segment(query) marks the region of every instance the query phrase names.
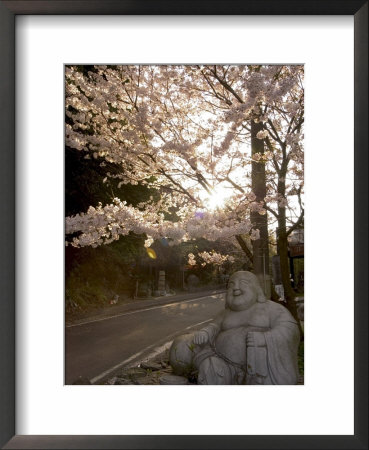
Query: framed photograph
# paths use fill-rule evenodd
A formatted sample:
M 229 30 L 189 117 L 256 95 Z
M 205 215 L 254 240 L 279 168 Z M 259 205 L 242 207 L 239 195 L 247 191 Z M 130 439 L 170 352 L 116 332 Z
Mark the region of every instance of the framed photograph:
M 1 369 L 0 444 L 5 448 L 261 448 L 280 449 L 289 448 L 368 449 L 368 330 L 367 283 L 368 102 L 368 4 L 363 0 L 323 1 L 318 3 L 279 1 L 171 4 L 164 1 L 148 4 L 144 1 L 43 1 L 0 1 L 1 62 L 0 73 L 1 112 L 1 199 L 4 206 L 1 221 Z M 69 344 L 64 335 L 65 305 L 65 217 L 76 212 L 65 200 L 65 166 L 64 142 L 100 162 L 102 141 L 83 139 L 87 119 L 78 109 L 80 102 L 95 104 L 88 96 L 82 98 L 90 81 L 104 91 L 113 79 L 129 73 L 132 80 L 147 66 L 146 81 L 168 66 L 173 67 L 170 77 L 180 77 L 197 90 L 199 69 L 219 104 L 191 100 L 194 111 L 221 106 L 225 110 L 233 103 L 226 95 L 236 96 L 225 76 L 237 77 L 243 67 L 241 79 L 274 76 L 282 66 L 285 79 L 304 77 L 305 112 L 304 119 L 305 167 L 305 272 L 305 378 L 303 384 L 277 382 L 280 386 L 219 386 L 187 386 L 101 385 L 95 371 L 93 386 L 74 382 L 74 373 L 65 378 L 64 354 Z M 279 137 L 259 102 L 260 130 L 244 129 L 260 141 Z M 214 149 L 221 153 L 222 145 L 216 120 L 206 119 L 213 132 L 197 136 Z M 150 233 L 146 227 L 146 241 L 141 243 L 151 260 L 157 258 L 155 240 L 166 239 Z M 120 97 L 115 105 L 108 102 L 108 128 L 115 129 L 124 112 L 118 112 Z M 301 256 L 301 242 L 290 243 L 290 259 Z M 84 235 L 86 241 L 115 238 L 112 234 Z M 236 159 L 240 150 L 228 146 L 224 154 Z M 294 114 L 288 109 L 275 110 L 274 116 Z M 75 232 L 76 223 L 67 220 L 67 232 Z M 218 92 L 210 76 L 225 89 Z M 197 266 L 193 253 L 187 265 Z M 145 284 L 136 284 L 135 297 Z M 65 128 L 65 94 L 67 98 L 67 119 Z M 182 124 L 192 115 L 178 117 Z M 131 172 L 133 184 L 140 175 Z M 160 110 L 160 100 L 151 113 Z M 293 195 L 300 198 L 297 184 Z M 161 278 L 162 290 L 169 289 Z M 101 356 L 106 352 L 102 339 Z M 142 126 L 141 115 L 134 118 Z M 141 144 L 133 141 L 133 151 Z M 144 267 L 152 274 L 151 264 Z M 82 219 L 78 231 L 84 231 Z M 171 128 L 162 130 L 170 136 Z M 124 161 L 129 166 L 129 153 Z

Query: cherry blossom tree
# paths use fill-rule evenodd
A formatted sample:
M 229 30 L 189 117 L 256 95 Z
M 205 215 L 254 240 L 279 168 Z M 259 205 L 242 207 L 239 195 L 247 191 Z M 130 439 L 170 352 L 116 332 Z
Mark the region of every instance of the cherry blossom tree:
M 199 68 L 203 77 L 203 84 L 197 88 L 208 96 L 210 103 L 225 110 L 224 117 L 233 124 L 222 144 L 222 149 L 228 149 L 234 139 L 240 139 L 243 129 L 250 134 L 245 136 L 250 139 L 252 160 L 251 187 L 257 202 L 264 202 L 263 206 L 277 223 L 277 234 L 278 252 L 280 256 L 282 278 L 287 300 L 291 309 L 294 310 L 293 294 L 290 283 L 289 274 L 287 238 L 295 229 L 303 224 L 304 210 L 302 201 L 303 181 L 303 133 L 304 109 L 303 67 L 299 66 L 204 66 Z M 261 273 L 263 264 L 268 267 L 268 228 L 267 215 L 260 215 L 260 211 L 251 211 L 251 221 L 253 226 L 260 230 L 260 239 L 253 241 L 253 257 L 255 273 Z M 244 187 L 238 182 L 228 179 L 236 190 L 244 193 Z M 242 242 L 242 237 L 237 237 L 243 249 L 247 245 Z
M 216 266 L 221 266 L 227 261 L 231 263 L 235 261 L 235 257 L 228 255 L 224 255 L 213 250 L 210 252 L 205 251 L 203 252 L 199 252 L 197 256 L 200 263 L 203 267 L 208 264 L 212 264 Z M 188 253 L 188 264 L 191 266 L 195 266 L 197 263 L 196 256 L 192 253 Z
M 66 219 L 67 244 L 75 246 L 96 246 L 109 243 L 128 233 L 147 234 L 147 243 L 164 236 L 172 244 L 185 240 L 201 237 L 211 240 L 235 238 L 260 272 L 260 263 L 255 262 L 260 247 L 267 258 L 268 219 L 278 225 L 278 249 L 287 299 L 291 301 L 293 294 L 290 287 L 287 248 L 287 236 L 303 222 L 303 125 L 304 115 L 303 66 L 254 66 L 228 65 L 224 66 L 101 66 L 89 67 L 71 66 L 66 68 L 66 144 L 84 153 L 86 158 L 100 159 L 102 164 L 116 164 L 120 171 L 105 176 L 117 178 L 121 184 L 146 185 L 157 190 L 159 195 L 134 207 L 117 198 L 112 199 L 112 204 L 92 206 L 86 211 Z M 254 243 L 252 252 L 248 246 L 245 237 Z

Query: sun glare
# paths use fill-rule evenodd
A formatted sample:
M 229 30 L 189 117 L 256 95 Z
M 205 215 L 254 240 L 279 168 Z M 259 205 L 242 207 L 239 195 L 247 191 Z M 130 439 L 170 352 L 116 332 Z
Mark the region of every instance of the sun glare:
M 219 185 L 214 188 L 211 194 L 204 191 L 201 197 L 205 207 L 210 210 L 213 211 L 218 208 L 222 208 L 231 194 L 231 190 Z

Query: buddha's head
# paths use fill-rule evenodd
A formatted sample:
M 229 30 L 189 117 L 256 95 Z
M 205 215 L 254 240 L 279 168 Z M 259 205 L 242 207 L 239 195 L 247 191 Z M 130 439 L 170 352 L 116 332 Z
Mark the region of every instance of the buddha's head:
M 237 271 L 229 278 L 226 300 L 226 307 L 235 311 L 241 311 L 247 309 L 258 302 L 265 302 L 266 300 L 258 279 L 253 273 L 246 271 Z

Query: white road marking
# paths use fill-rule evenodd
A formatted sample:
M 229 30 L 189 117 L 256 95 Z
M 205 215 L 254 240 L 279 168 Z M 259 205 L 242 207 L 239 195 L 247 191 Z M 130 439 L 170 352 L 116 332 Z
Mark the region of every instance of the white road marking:
M 106 376 L 113 371 L 118 369 L 124 365 L 128 364 L 128 363 L 134 359 L 139 357 L 144 351 L 145 350 L 142 351 L 137 353 L 133 355 L 127 359 L 120 363 L 116 365 L 105 371 L 99 375 L 91 379 L 90 381 L 93 385 L 95 383 Z
M 196 301 L 202 298 L 206 298 L 208 297 L 213 299 L 217 299 L 225 293 L 220 293 L 218 294 L 214 294 L 205 296 L 197 297 L 198 298 L 182 301 L 180 301 L 164 305 L 160 305 L 123 313 L 118 314 L 110 316 L 98 318 L 96 319 L 88 320 L 75 324 L 66 325 L 66 328 L 70 328 L 84 325 L 97 322 L 108 320 L 123 316 L 135 314 L 145 311 L 153 310 L 163 308 L 174 306 L 180 304 L 192 302 Z
M 178 332 L 165 337 L 169 340 L 165 344 L 158 346 L 154 344 L 135 354 L 114 366 L 101 373 L 90 380 L 91 384 L 94 384 L 107 376 L 111 373 L 118 369 L 131 363 L 130 366 L 134 366 L 137 359 L 143 354 L 154 347 L 157 346 L 150 354 L 145 357 L 143 361 L 149 360 L 168 349 L 173 341 L 173 338 L 177 336 Z M 214 319 L 208 319 L 208 320 L 186 327 L 184 331 L 204 324 L 209 322 Z

